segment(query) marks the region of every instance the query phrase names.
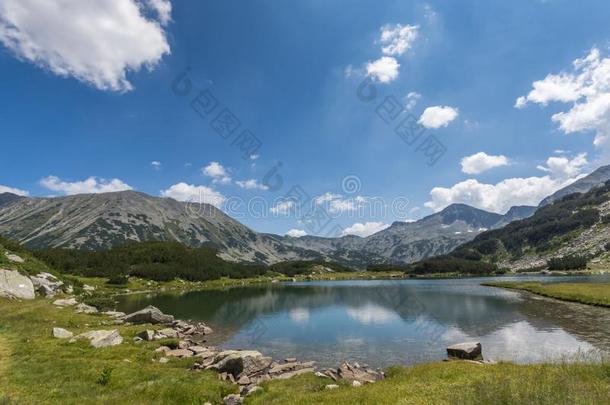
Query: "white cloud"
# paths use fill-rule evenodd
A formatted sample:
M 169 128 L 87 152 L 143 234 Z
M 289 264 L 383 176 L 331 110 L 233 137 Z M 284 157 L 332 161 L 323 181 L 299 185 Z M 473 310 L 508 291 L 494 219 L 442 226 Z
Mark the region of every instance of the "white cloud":
M 404 99 L 406 109 L 409 110 L 413 109 L 417 104 L 422 95 L 416 92 L 409 92 L 405 98 Z
M 162 165 L 161 162 L 157 161 L 153 161 L 150 163 L 152 167 L 156 170 L 158 170 L 160 169 Z
M 441 127 L 446 127 L 452 121 L 457 118 L 459 114 L 458 109 L 452 107 L 446 106 L 433 106 L 425 109 L 418 122 L 425 127 L 431 129 L 437 129 Z
M 518 108 L 523 108 L 529 103 L 534 103 L 546 105 L 550 102 L 570 103 L 569 110 L 557 113 L 552 116 L 552 121 L 558 123 L 561 130 L 567 134 L 585 131 L 593 131 L 596 135 L 594 144 L 598 146 L 610 144 L 610 57 L 602 58 L 599 50 L 595 48 L 584 58 L 574 60 L 572 73 L 548 74 L 543 80 L 535 81 L 532 85 L 533 89 L 527 95 L 518 98 L 515 105 Z
M 465 157 L 461 160 L 462 172 L 469 174 L 478 174 L 493 168 L 498 167 L 505 166 L 509 164 L 508 160 L 505 156 L 501 155 L 489 155 L 483 152 L 479 152 L 470 156 Z
M 279 215 L 288 214 L 290 210 L 294 207 L 295 207 L 295 202 L 292 200 L 284 200 L 286 201 L 281 201 L 277 203 L 277 204 L 270 208 L 270 212 L 276 215 Z
M 586 152 L 576 155 L 572 160 L 564 156 L 560 157 L 551 157 L 547 159 L 546 166 L 538 166 L 539 169 L 549 173 L 556 178 L 567 179 L 578 176 L 582 171 L 583 167 L 588 164 Z
M 426 207 L 438 212 L 452 203 L 464 203 L 480 209 L 503 214 L 512 206 L 519 205 L 526 205 L 537 206 L 541 200 L 578 179 L 581 175 L 569 178 L 555 177 L 550 175 L 540 177 L 518 178 L 509 178 L 494 184 L 487 184 L 471 179 L 460 182 L 449 188 L 439 187 L 433 188 L 430 193 L 431 199 L 425 203 Z
M 102 90 L 125 92 L 133 88 L 127 77 L 127 72 L 136 72 L 143 68 L 151 69 L 158 64 L 163 56 L 171 52 L 163 26 L 170 19 L 171 5 L 168 0 L 150 0 L 146 3 L 134 0 L 99 0 L 93 1 L 73 0 L 51 1 L 29 0 L 1 0 L 0 5 L 0 41 L 20 59 L 31 62 L 62 77 L 72 77 Z M 147 8 L 154 11 L 158 19 L 145 16 Z
M 28 196 L 30 192 L 23 190 L 6 186 L 2 185 L 0 185 L 0 194 L 3 193 L 10 193 L 22 196 Z
M 367 76 L 371 77 L 377 80 L 382 83 L 390 83 L 398 77 L 400 65 L 394 57 L 384 56 L 376 60 L 367 64 L 366 67 Z
M 159 20 L 162 25 L 167 25 L 171 20 L 171 16 L 172 6 L 169 0 L 147 0 L 149 7 L 154 10 L 157 14 Z
M 350 235 L 354 235 L 364 237 L 368 236 L 383 230 L 389 227 L 390 225 L 385 223 L 379 222 L 367 222 L 365 223 L 355 223 L 351 226 L 347 228 L 343 231 L 342 236 Z
M 231 178 L 228 174 L 227 170 L 218 162 L 212 162 L 201 169 L 203 175 L 213 178 L 213 183 L 227 184 L 231 183 Z
M 67 195 L 102 193 L 115 192 L 128 190 L 132 190 L 132 187 L 121 180 L 116 178 L 110 180 L 94 177 L 90 177 L 85 180 L 71 182 L 63 181 L 59 178 L 55 176 L 49 176 L 40 180 L 40 184 L 47 189 Z
M 346 198 L 339 194 L 338 194 L 328 192 L 324 194 L 316 197 L 314 199 L 315 204 L 320 205 L 326 205 L 328 212 L 332 214 L 338 214 L 346 212 L 351 212 L 355 211 L 369 201 L 369 197 L 358 196 L 351 198 Z
M 182 182 L 172 185 L 167 189 L 161 191 L 161 196 L 172 198 L 178 201 L 185 202 L 204 203 L 213 205 L 219 208 L 226 200 L 225 196 L 210 187 L 193 185 Z
M 307 232 L 303 230 L 297 229 L 291 229 L 285 234 L 288 236 L 296 238 L 299 238 L 307 235 Z
M 256 189 L 262 190 L 266 190 L 269 188 L 268 187 L 264 185 L 259 183 L 256 179 L 251 179 L 247 180 L 241 181 L 236 181 L 235 183 L 238 187 L 249 190 Z
M 417 26 L 406 25 L 404 26 L 400 24 L 392 25 L 387 24 L 381 28 L 381 37 L 382 51 L 384 55 L 388 55 L 399 56 L 405 53 L 412 46 L 413 42 L 417 39 L 419 27 Z
M 261 156 L 257 154 L 253 154 L 251 155 L 250 156 L 250 160 L 256 160 Z

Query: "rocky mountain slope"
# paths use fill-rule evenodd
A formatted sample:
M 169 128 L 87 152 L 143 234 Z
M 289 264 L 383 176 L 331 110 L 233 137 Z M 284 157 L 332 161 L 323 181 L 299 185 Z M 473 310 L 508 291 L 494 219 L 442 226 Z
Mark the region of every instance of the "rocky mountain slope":
M 408 263 L 432 256 L 446 253 L 485 230 L 502 226 L 514 219 L 530 215 L 534 207 L 514 208 L 504 216 L 480 210 L 461 204 L 451 205 L 442 211 L 412 223 L 397 222 L 387 229 L 366 238 L 347 236 L 339 238 L 324 238 L 312 236 L 297 238 L 257 233 L 210 205 L 182 203 L 168 198 L 155 197 L 132 191 L 114 193 L 92 194 L 50 198 L 28 198 L 5 194 L 0 195 L 0 235 L 20 241 L 30 248 L 56 247 L 94 250 L 104 249 L 131 241 L 160 241 L 175 240 L 190 246 L 210 246 L 218 249 L 222 258 L 237 261 L 255 261 L 269 264 L 287 260 L 332 260 L 359 267 L 379 263 Z
M 389 228 L 365 238 L 354 236 L 347 236 L 340 238 L 322 238 L 311 236 L 298 238 L 284 237 L 282 240 L 285 244 L 303 249 L 319 251 L 333 260 L 344 263 L 365 262 L 369 264 L 386 263 L 411 263 L 428 257 L 446 254 L 461 244 L 471 240 L 481 232 L 502 226 L 511 220 L 523 218 L 532 214 L 535 208 L 531 207 L 509 210 L 506 216 L 480 210 L 464 204 L 453 204 L 441 211 L 415 222 L 395 222 Z
M 599 168 L 590 174 L 580 179 L 568 186 L 556 192 L 542 201 L 539 206 L 545 206 L 566 196 L 575 193 L 585 193 L 591 190 L 591 189 L 602 185 L 610 179 L 610 164 Z
M 610 260 L 610 180 L 605 183 L 591 188 L 589 192 L 570 194 L 538 209 L 534 215 L 526 219 L 513 222 L 503 228 L 482 233 L 473 240 L 461 246 L 450 254 L 454 257 L 491 262 L 496 264 L 501 268 L 507 268 L 512 270 L 541 269 L 546 267 L 549 260 L 554 259 L 581 257 L 585 260 Z
M 18 198 L 0 206 L 0 235 L 17 240 L 32 248 L 54 247 L 82 249 L 102 249 L 132 241 L 158 241 L 175 240 L 190 246 L 208 246 L 218 248 L 223 258 L 238 261 L 260 261 L 268 263 L 286 260 L 320 257 L 317 253 L 284 246 L 273 237 L 256 233 L 228 216 L 213 206 L 205 204 L 186 204 L 172 199 L 155 197 L 132 191 L 114 193 L 90 194 L 51 198 Z M 5 195 L 0 200 L 12 200 Z

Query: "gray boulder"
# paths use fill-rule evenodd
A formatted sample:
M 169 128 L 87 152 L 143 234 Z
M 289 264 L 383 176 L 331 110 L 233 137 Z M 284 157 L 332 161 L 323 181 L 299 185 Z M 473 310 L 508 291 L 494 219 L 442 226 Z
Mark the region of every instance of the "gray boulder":
M 153 330 L 144 330 L 136 335 L 136 337 L 138 337 L 146 341 L 151 341 L 154 339 L 155 331 Z
M 9 261 L 16 263 L 24 263 L 24 259 L 17 255 L 9 252 L 5 252 L 5 255 Z
M 41 295 L 47 297 L 52 297 L 61 291 L 64 283 L 51 274 L 49 273 L 39 273 L 38 275 L 30 277 L 36 291 Z
M 153 306 L 149 306 L 141 310 L 127 315 L 124 317 L 125 322 L 130 322 L 134 324 L 142 324 L 146 323 L 155 324 L 171 324 L 174 320 L 174 316 L 165 314 L 160 310 Z
M 16 299 L 25 299 L 29 300 L 35 298 L 35 294 L 34 287 L 31 280 L 27 277 L 22 275 L 17 271 L 0 269 L 0 297 Z
M 476 342 L 466 342 L 457 344 L 447 347 L 447 353 L 450 358 L 470 360 L 482 360 L 482 347 L 480 343 Z
M 112 330 L 108 331 L 104 330 L 99 330 L 84 333 L 75 337 L 78 339 L 86 339 L 90 340 L 90 344 L 95 348 L 101 348 L 118 345 L 122 343 L 123 339 L 117 330 Z
M 54 327 L 53 330 L 53 335 L 55 338 L 62 339 L 69 339 L 73 337 L 73 333 L 67 330 L 62 328 Z
M 213 369 L 221 373 L 225 372 L 235 377 L 239 376 L 242 373 L 249 376 L 257 373 L 269 367 L 273 360 L 269 357 L 264 357 L 259 351 L 241 351 L 229 350 L 218 353 L 214 359 L 214 363 L 207 368 Z
M 83 303 L 81 303 L 75 306 L 75 312 L 89 314 L 98 313 L 98 309 L 94 307 Z

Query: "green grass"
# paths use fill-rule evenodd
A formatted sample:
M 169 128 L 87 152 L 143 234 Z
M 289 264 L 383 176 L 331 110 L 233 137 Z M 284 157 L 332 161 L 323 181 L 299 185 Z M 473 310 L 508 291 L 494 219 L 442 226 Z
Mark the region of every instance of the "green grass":
M 482 285 L 505 288 L 509 289 L 522 290 L 547 297 L 568 301 L 592 305 L 610 307 L 610 283 L 560 283 L 546 284 L 535 282 L 495 282 L 491 283 L 483 283 Z
M 462 362 L 450 362 L 446 363 L 435 363 L 407 368 L 395 367 L 389 370 L 387 379 L 377 383 L 356 388 L 343 384 L 338 390 L 323 390 L 328 381 L 320 380 L 310 374 L 290 380 L 265 384 L 263 393 L 254 395 L 247 403 L 264 405 L 293 403 L 298 404 L 419 404 L 596 404 L 607 403 L 610 399 L 610 366 L 578 364 L 553 365 L 549 364 L 525 366 L 511 364 L 479 365 Z
M 191 359 L 172 359 L 167 365 L 154 362 L 160 355 L 153 352 L 160 342 L 134 344 L 131 339 L 136 333 L 151 326 L 111 326 L 106 318 L 96 315 L 75 314 L 71 308 L 56 308 L 44 299 L 25 302 L 0 300 L 0 404 L 85 404 L 96 403 L 131 404 L 199 404 L 209 401 L 220 405 L 224 396 L 237 390 L 235 386 L 219 381 L 213 372 L 190 372 Z M 263 385 L 264 391 L 248 398 L 246 404 L 446 404 L 506 404 L 517 403 L 540 404 L 588 404 L 607 403 L 610 398 L 610 365 L 606 363 L 592 364 L 549 364 L 522 366 L 505 363 L 494 365 L 478 365 L 465 362 L 443 362 L 411 367 L 396 367 L 389 369 L 387 380 L 355 389 L 343 383 L 338 390 L 323 390 L 331 381 L 310 374 L 286 381 L 274 381 Z M 85 342 L 70 343 L 51 337 L 51 331 L 54 326 L 65 328 L 76 333 L 94 329 L 118 329 L 125 340 L 122 345 L 103 349 L 93 349 Z
M 207 401 L 217 403 L 226 395 L 236 391 L 235 387 L 218 380 L 213 372 L 192 372 L 187 369 L 194 360 L 173 359 L 167 365 L 152 361 L 160 356 L 153 351 L 160 343 L 133 343 L 132 337 L 146 326 L 122 326 L 118 328 L 125 341 L 119 346 L 95 350 L 85 341 L 71 343 L 51 337 L 53 326 L 66 328 L 76 334 L 95 329 L 116 329 L 114 325 L 103 325 L 109 321 L 101 316 L 77 314 L 70 308 L 56 308 L 47 301 L 39 299 L 31 302 L 0 300 L 0 403 L 35 404 L 47 403 L 68 404 L 108 403 L 132 403 L 162 404 L 169 403 L 202 404 Z

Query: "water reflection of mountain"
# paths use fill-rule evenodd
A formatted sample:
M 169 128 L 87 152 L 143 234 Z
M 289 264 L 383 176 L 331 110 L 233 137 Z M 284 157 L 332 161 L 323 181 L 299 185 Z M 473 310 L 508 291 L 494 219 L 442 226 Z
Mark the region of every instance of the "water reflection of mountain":
M 416 322 L 423 318 L 448 328 L 457 329 L 467 336 L 485 336 L 527 318 L 529 323 L 536 329 L 552 329 L 558 326 L 575 335 L 599 347 L 601 341 L 607 341 L 610 332 L 608 319 L 610 311 L 571 304 L 544 301 L 530 298 L 520 299 L 518 293 L 483 287 L 473 284 L 432 282 L 428 283 L 390 282 L 364 283 L 347 283 L 278 285 L 237 288 L 221 291 L 192 292 L 181 295 L 163 295 L 151 297 L 133 296 L 122 304 L 123 309 L 134 310 L 150 303 L 180 318 L 203 320 L 223 331 L 223 335 L 229 336 L 246 327 L 255 320 L 285 311 L 297 319 L 304 320 L 309 311 L 334 306 L 347 307 L 347 314 L 358 317 L 358 311 L 363 311 L 359 318 L 364 322 L 375 322 L 375 317 L 399 317 L 406 322 Z M 609 349 L 607 342 L 604 349 Z

